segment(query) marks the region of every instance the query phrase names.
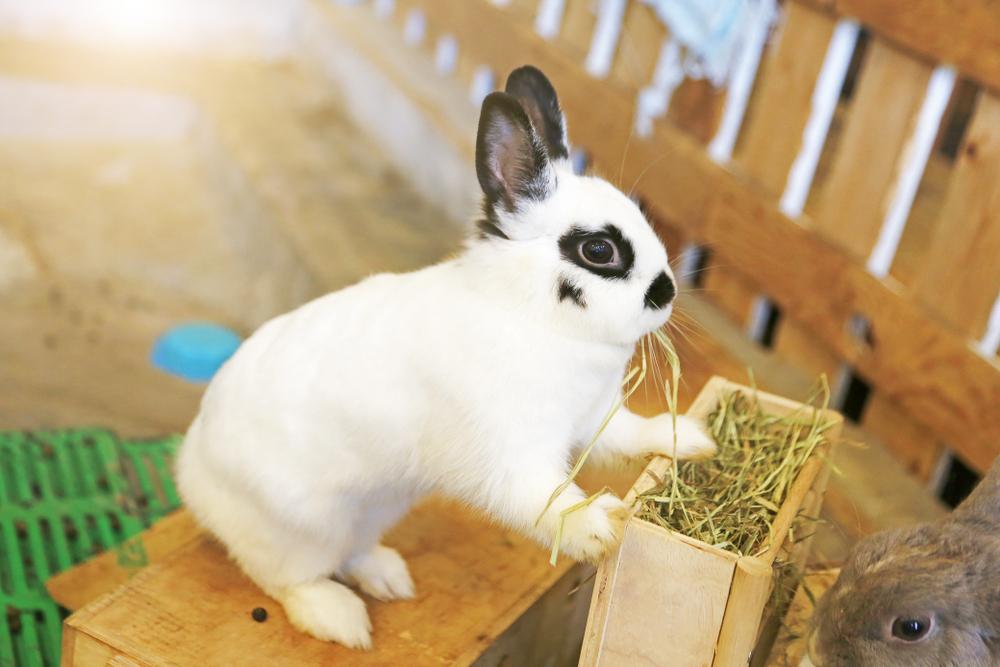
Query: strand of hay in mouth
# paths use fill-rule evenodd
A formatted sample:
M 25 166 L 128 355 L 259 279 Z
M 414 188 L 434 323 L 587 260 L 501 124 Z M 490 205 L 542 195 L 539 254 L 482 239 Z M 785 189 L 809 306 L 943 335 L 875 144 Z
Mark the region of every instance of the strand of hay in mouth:
M 571 485 L 582 468 L 601 435 L 613 417 L 644 381 L 649 367 L 645 345 L 640 345 L 640 354 L 639 366 L 631 368 L 622 380 L 622 396 L 610 408 L 593 437 L 584 448 L 567 477 L 553 492 L 535 522 L 536 527 L 558 496 Z M 669 411 L 673 419 L 674 431 L 674 453 L 677 447 L 677 430 L 676 425 L 677 407 L 677 391 L 680 379 L 680 362 L 672 343 L 662 330 L 655 330 L 652 334 L 652 338 L 659 346 L 671 370 L 671 379 L 665 382 L 665 393 Z M 566 518 L 574 512 L 584 509 L 605 493 L 612 493 L 608 486 L 585 499 L 561 511 L 554 538 L 550 558 L 550 565 L 556 566 Z M 676 469 L 676 456 L 673 462 Z
M 780 416 L 763 412 L 755 393 L 733 392 L 723 396 L 708 420 L 708 427 L 718 446 L 718 454 L 713 460 L 674 464 L 657 486 L 639 497 L 638 517 L 708 544 L 746 556 L 759 556 L 770 548 L 770 532 L 776 516 L 800 470 L 825 440 L 824 432 L 833 424 L 822 419 L 822 411 L 828 407 L 830 396 L 828 385 L 823 375 L 804 407 L 789 415 Z

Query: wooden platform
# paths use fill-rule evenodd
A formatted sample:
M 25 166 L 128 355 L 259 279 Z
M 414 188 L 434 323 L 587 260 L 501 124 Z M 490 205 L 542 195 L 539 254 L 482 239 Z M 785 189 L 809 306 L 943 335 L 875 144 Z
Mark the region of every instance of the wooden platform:
M 415 600 L 384 603 L 366 598 L 374 627 L 375 652 L 359 652 L 308 637 L 290 626 L 280 606 L 257 589 L 227 557 L 222 546 L 197 528 L 184 511 L 169 517 L 146 541 L 154 563 L 120 587 L 71 616 L 64 627 L 63 665 L 104 665 L 117 655 L 139 664 L 218 667 L 243 664 L 315 665 L 323 664 L 431 666 L 435 665 L 574 664 L 591 589 L 583 583 L 590 569 L 564 561 L 553 569 L 545 551 L 521 536 L 493 526 L 455 505 L 433 500 L 418 507 L 389 536 L 386 542 L 399 550 L 407 560 L 419 592 Z M 98 560 L 53 579 L 49 586 L 55 598 L 71 608 L 129 574 L 117 568 L 110 553 Z M 267 609 L 267 621 L 258 624 L 250 616 L 255 607 Z

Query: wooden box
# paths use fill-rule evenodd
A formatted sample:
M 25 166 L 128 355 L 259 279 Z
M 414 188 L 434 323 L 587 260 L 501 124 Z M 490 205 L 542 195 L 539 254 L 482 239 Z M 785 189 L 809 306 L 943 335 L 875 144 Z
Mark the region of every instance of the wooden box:
M 608 667 L 640 664 L 673 667 L 745 667 L 761 638 L 757 655 L 763 657 L 776 626 L 762 630 L 762 619 L 771 594 L 773 567 L 778 560 L 804 565 L 808 550 L 808 538 L 793 540 L 789 531 L 797 515 L 817 516 L 829 474 L 829 444 L 812 456 L 793 484 L 772 528 L 771 547 L 763 557 L 742 557 L 634 517 L 628 522 L 621 547 L 601 564 L 596 578 L 580 665 Z M 754 391 L 716 376 L 705 385 L 687 414 L 705 420 L 718 403 L 718 396 L 734 390 Z M 656 458 L 646 467 L 625 499 L 631 503 L 665 474 L 671 463 L 667 458 Z M 803 404 L 757 391 L 762 408 L 772 414 L 790 414 Z M 827 432 L 829 443 L 836 442 L 843 419 L 833 411 L 826 412 L 833 425 Z

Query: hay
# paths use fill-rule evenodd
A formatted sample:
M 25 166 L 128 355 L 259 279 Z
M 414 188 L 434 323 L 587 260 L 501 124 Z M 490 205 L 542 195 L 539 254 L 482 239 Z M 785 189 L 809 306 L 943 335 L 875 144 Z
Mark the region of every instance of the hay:
M 833 423 L 822 420 L 823 411 L 828 407 L 830 395 L 827 379 L 823 375 L 802 409 L 785 416 L 767 414 L 761 409 L 755 393 L 734 392 L 720 398 L 720 404 L 709 416 L 708 427 L 720 450 L 714 460 L 679 463 L 674 456 L 666 478 L 638 498 L 637 517 L 709 544 L 745 556 L 760 556 L 770 548 L 770 532 L 776 516 L 800 470 L 825 440 L 824 434 Z M 555 489 L 536 521 L 536 525 L 558 496 L 572 484 L 610 420 L 644 381 L 651 364 L 647 356 L 657 357 L 652 347 L 648 355 L 645 345 L 640 345 L 639 364 L 629 370 L 622 381 L 622 396 L 609 409 L 597 431 L 582 451 L 566 480 Z M 680 362 L 673 345 L 663 330 L 656 330 L 649 335 L 670 368 L 670 376 L 663 384 L 668 409 L 674 421 L 674 452 L 677 447 L 678 388 L 681 376 Z M 556 565 L 565 520 L 568 515 L 586 507 L 610 489 L 605 488 L 561 512 L 553 542 L 550 563 Z
M 802 467 L 825 441 L 824 434 L 833 423 L 823 419 L 823 410 L 828 407 L 829 389 L 823 376 L 804 407 L 786 416 L 771 415 L 762 410 L 755 393 L 734 392 L 721 396 L 719 404 L 709 417 L 708 427 L 720 450 L 713 460 L 675 464 L 653 488 L 639 496 L 637 517 L 741 556 L 760 556 L 770 548 L 771 527 Z
M 622 380 L 622 395 L 609 409 L 595 434 L 584 448 L 567 477 L 551 494 L 546 504 L 535 520 L 536 527 L 558 496 L 572 484 L 585 463 L 597 441 L 612 418 L 642 384 L 649 368 L 646 346 L 640 345 L 640 353 L 639 365 L 631 368 Z M 651 335 L 651 340 L 657 343 L 666 359 L 671 371 L 671 379 L 665 382 L 665 391 L 668 408 L 673 420 L 674 430 L 673 448 L 676 453 L 677 441 L 676 430 L 677 404 L 677 393 L 680 377 L 680 363 L 674 347 L 663 330 L 655 330 Z M 550 565 L 556 566 L 565 522 L 567 516 L 588 506 L 604 493 L 611 493 L 611 488 L 605 487 L 589 497 L 561 511 L 554 538 L 550 558 Z M 655 355 L 651 352 L 655 364 Z

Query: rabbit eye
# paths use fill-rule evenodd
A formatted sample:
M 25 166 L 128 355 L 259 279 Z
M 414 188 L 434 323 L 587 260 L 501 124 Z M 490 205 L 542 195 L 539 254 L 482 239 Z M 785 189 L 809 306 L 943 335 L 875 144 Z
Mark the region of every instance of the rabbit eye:
M 892 635 L 897 638 L 909 642 L 914 642 L 923 639 L 929 632 L 932 624 L 930 619 L 925 617 L 900 617 L 895 619 L 892 625 Z
M 629 277 L 635 258 L 635 253 L 630 242 L 615 225 L 609 223 L 599 230 L 590 230 L 575 226 L 560 237 L 558 244 L 561 258 L 589 272 L 606 279 L 623 280 Z
M 580 245 L 580 251 L 582 256 L 585 260 L 594 264 L 602 265 L 611 263 L 615 259 L 616 253 L 615 245 L 609 240 L 604 238 L 598 238 L 585 241 Z

